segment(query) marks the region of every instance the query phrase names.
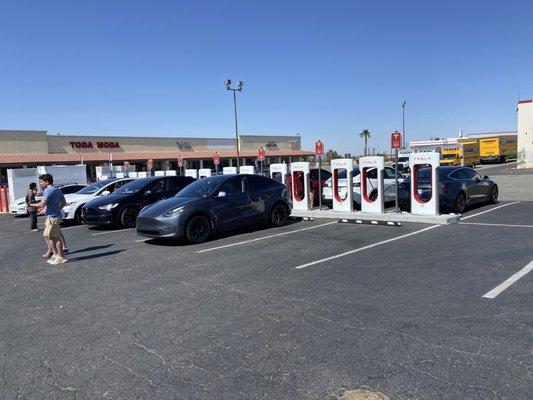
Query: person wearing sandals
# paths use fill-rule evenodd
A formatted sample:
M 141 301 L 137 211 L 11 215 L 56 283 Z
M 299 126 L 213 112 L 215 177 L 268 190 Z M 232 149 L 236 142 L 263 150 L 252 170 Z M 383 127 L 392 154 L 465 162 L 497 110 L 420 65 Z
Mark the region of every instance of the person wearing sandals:
M 29 204 L 33 207 L 46 207 L 45 212 L 46 221 L 43 235 L 53 253 L 52 258 L 47 261 L 51 265 L 64 264 L 68 260 L 64 257 L 63 246 L 60 238 L 61 234 L 60 225 L 62 214 L 61 210 L 67 204 L 61 191 L 53 186 L 53 177 L 49 174 L 44 174 L 39 176 L 40 184 L 44 191 L 42 201 Z
M 30 230 L 33 232 L 38 232 L 39 230 L 37 226 L 37 208 L 30 206 L 30 203 L 34 203 L 36 201 L 35 197 L 37 193 L 37 184 L 32 182 L 29 186 L 29 189 L 27 193 L 26 198 L 27 211 L 30 218 Z

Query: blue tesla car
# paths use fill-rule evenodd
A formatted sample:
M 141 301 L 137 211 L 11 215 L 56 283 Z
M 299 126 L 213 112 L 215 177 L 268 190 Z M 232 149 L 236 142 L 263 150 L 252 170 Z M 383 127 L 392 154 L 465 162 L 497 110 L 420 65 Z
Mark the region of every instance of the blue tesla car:
M 498 199 L 498 185 L 487 176 L 482 176 L 474 169 L 469 167 L 447 166 L 442 166 L 438 168 L 439 180 L 439 207 L 441 211 L 452 211 L 460 214 L 464 212 L 467 206 L 482 203 L 496 203 Z M 430 168 L 421 168 L 418 174 L 418 189 L 421 200 L 428 200 L 431 195 L 430 174 L 431 172 Z M 412 175 L 398 185 L 398 200 L 399 206 L 405 209 L 410 207 L 410 186 Z
M 191 243 L 201 243 L 207 241 L 212 232 L 227 231 L 263 223 L 269 223 L 274 226 L 281 226 L 286 223 L 291 211 L 291 203 L 287 187 L 278 181 L 263 176 L 242 174 L 243 175 L 221 175 L 204 178 L 193 183 L 181 190 L 175 197 L 155 203 L 144 208 L 140 213 L 137 219 L 137 231 L 139 235 L 152 238 L 182 238 Z

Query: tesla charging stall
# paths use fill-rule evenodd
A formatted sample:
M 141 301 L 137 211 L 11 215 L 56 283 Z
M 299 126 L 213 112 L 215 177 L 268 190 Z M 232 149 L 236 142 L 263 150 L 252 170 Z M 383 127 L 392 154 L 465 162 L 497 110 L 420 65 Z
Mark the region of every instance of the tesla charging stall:
M 410 193 L 411 213 L 414 215 L 439 215 L 439 195 L 438 168 L 440 164 L 440 153 L 433 152 L 410 153 L 409 160 L 409 165 L 411 173 Z M 430 188 L 425 187 L 420 189 L 419 184 L 419 176 L 421 168 L 430 168 L 429 173 L 429 180 Z
M 254 174 L 254 166 L 252 165 L 248 165 L 244 166 L 240 166 L 239 170 L 240 172 L 240 174 Z
M 223 175 L 236 174 L 237 174 L 237 168 L 235 167 L 223 167 Z
M 286 184 L 286 177 L 288 174 L 288 165 L 283 163 L 279 163 L 275 164 L 271 164 L 270 167 L 270 176 L 271 178 L 280 182 L 284 184 Z
M 185 176 L 191 177 L 197 179 L 198 177 L 198 171 L 195 169 L 185 169 Z
M 293 210 L 306 211 L 310 210 L 310 201 L 309 197 L 310 189 L 310 180 L 309 176 L 310 172 L 310 167 L 309 162 L 296 162 L 291 164 L 291 181 L 293 205 Z
M 368 213 L 384 213 L 384 157 L 371 156 L 369 157 L 361 157 L 359 160 L 359 165 L 361 177 L 360 181 L 361 186 L 360 190 L 361 204 L 361 211 Z M 369 171 L 373 171 L 370 178 Z M 375 173 L 376 179 L 373 178 Z
M 332 197 L 333 211 L 349 212 L 353 211 L 353 163 L 352 159 L 331 159 L 332 185 Z M 346 182 L 346 186 L 341 192 L 341 188 L 339 186 L 339 175 L 344 175 L 345 170 Z
M 205 169 L 200 169 L 198 170 L 198 174 L 200 179 L 203 178 L 212 176 L 211 175 L 211 169 L 207 169 L 203 168 Z

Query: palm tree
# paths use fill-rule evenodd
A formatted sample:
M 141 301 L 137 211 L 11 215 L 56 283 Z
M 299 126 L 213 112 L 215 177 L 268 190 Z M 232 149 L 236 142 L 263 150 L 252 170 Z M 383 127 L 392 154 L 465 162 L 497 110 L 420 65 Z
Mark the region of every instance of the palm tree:
M 358 135 L 362 138 L 364 138 L 364 156 L 367 156 L 367 152 L 368 148 L 367 143 L 368 145 L 368 138 L 369 138 L 371 134 L 369 130 L 365 129 Z

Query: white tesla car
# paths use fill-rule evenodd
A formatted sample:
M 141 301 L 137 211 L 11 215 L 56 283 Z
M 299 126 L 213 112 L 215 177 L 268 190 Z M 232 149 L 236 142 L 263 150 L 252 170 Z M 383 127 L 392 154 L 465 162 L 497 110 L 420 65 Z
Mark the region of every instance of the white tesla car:
M 127 183 L 135 179 L 136 178 L 122 178 L 118 179 L 114 178 L 112 179 L 102 180 L 84 188 L 76 193 L 65 195 L 65 199 L 67 204 L 63 209 L 65 220 L 74 220 L 79 223 L 81 223 L 81 210 L 83 205 L 92 200 L 99 197 L 108 195 L 112 193 L 117 189 Z
M 384 167 L 384 202 L 395 201 L 395 169 L 391 167 Z M 355 166 L 353 170 L 353 185 L 354 201 L 357 205 L 361 205 L 361 177 L 359 167 Z M 377 169 L 369 169 L 367 173 L 367 196 L 372 199 L 377 192 Z M 331 205 L 332 201 L 332 195 L 333 187 L 332 178 L 329 178 L 325 183 L 322 189 L 324 202 Z M 346 196 L 346 171 L 339 171 L 339 194 L 342 198 Z M 403 182 L 404 176 L 399 173 L 398 178 L 399 183 Z
M 9 213 L 16 215 L 27 215 L 26 204 L 26 197 L 16 199 L 13 203 L 10 203 L 9 208 Z M 82 189 L 86 187 L 86 185 L 74 184 L 69 185 L 65 185 L 60 187 L 59 188 L 65 196 L 69 194 L 75 193 Z M 38 193 L 36 196 L 36 201 L 40 201 L 42 198 L 42 193 Z

